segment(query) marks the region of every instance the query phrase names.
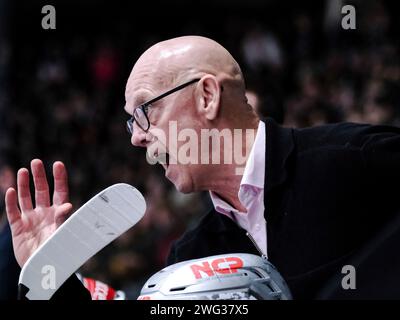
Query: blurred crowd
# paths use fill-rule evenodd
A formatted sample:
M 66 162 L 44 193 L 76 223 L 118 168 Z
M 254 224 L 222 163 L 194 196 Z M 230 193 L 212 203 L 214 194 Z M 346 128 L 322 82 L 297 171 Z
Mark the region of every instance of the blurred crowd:
M 208 210 L 210 202 L 207 194 L 181 195 L 165 178 L 161 167 L 149 165 L 146 161 L 145 151 L 132 147 L 125 126 L 128 115 L 123 111 L 125 82 L 136 59 L 151 44 L 168 37 L 189 34 L 205 35 L 215 39 L 230 50 L 241 66 L 246 80 L 249 101 L 260 115 L 272 117 L 284 126 L 301 127 L 344 121 L 400 126 L 400 71 L 399 46 L 395 13 L 385 1 L 352 1 L 357 9 L 357 30 L 343 30 L 340 26 L 340 0 L 325 1 L 315 10 L 286 9 L 280 4 L 275 4 L 277 12 L 274 20 L 273 5 L 266 16 L 256 10 L 251 14 L 230 13 L 219 19 L 218 27 L 204 23 L 199 18 L 182 20 L 180 25 L 168 33 L 152 31 L 131 30 L 129 14 L 104 32 L 88 34 L 76 32 L 67 35 L 42 39 L 41 45 L 35 45 L 34 39 L 14 40 L 0 39 L 0 93 L 0 212 L 4 212 L 4 193 L 9 184 L 14 184 L 15 169 L 22 166 L 26 167 L 33 158 L 41 158 L 46 164 L 49 178 L 52 161 L 62 160 L 69 170 L 71 201 L 76 209 L 101 189 L 118 182 L 130 183 L 144 193 L 148 207 L 145 217 L 141 222 L 85 264 L 81 270 L 83 274 L 101 280 L 127 292 L 129 298 L 135 298 L 144 281 L 153 273 L 163 268 L 171 242 Z M 5 216 L 0 217 L 0 230 L 5 228 Z M 288 12 L 287 16 L 279 16 L 279 12 Z

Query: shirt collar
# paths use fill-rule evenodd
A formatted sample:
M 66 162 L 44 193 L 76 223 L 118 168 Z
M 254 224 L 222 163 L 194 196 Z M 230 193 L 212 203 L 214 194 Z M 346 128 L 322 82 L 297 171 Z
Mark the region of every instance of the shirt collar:
M 238 196 L 240 200 L 241 190 L 247 186 L 254 187 L 260 191 L 264 189 L 265 165 L 266 136 L 265 129 L 265 124 L 263 121 L 259 121 L 256 137 L 245 166 L 243 176 L 240 185 L 239 193 Z M 228 215 L 232 211 L 237 212 L 237 210 L 223 200 L 214 192 L 210 191 L 210 196 L 216 211 Z
M 264 188 L 265 162 L 265 151 L 266 145 L 265 138 L 265 124 L 263 121 L 259 121 L 257 132 L 254 143 L 250 152 L 244 171 L 240 186 L 245 185 L 256 187 L 260 189 Z

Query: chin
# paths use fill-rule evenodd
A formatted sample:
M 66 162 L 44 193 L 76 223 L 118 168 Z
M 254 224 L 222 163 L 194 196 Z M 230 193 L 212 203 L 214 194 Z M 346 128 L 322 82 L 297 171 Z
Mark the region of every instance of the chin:
M 180 184 L 174 183 L 175 186 L 178 191 L 182 193 L 187 194 L 194 192 L 193 187 L 192 189 L 190 185 L 190 187 L 186 184 Z
M 167 174 L 166 176 L 174 185 L 177 190 L 178 191 L 182 193 L 187 194 L 195 191 L 191 182 L 191 179 L 186 175 L 182 172 L 179 175 L 179 173 L 175 175 L 171 174 L 169 175 Z

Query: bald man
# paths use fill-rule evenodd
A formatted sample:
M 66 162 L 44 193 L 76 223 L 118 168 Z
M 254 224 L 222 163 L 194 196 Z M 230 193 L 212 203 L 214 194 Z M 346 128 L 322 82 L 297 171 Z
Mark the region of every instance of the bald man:
M 296 298 L 314 298 L 332 276 L 340 272 L 352 254 L 358 251 L 380 228 L 397 214 L 400 206 L 394 185 L 400 181 L 400 130 L 396 128 L 349 124 L 339 124 L 299 130 L 279 127 L 271 118 L 259 119 L 247 101 L 244 80 L 240 67 L 227 50 L 213 40 L 202 37 L 188 36 L 160 42 L 150 48 L 138 59 L 127 82 L 125 111 L 132 117 L 127 122 L 132 145 L 147 148 L 149 158 L 161 163 L 165 170 L 165 176 L 182 192 L 209 191 L 214 207 L 201 220 L 196 228 L 189 231 L 173 245 L 167 264 L 190 259 L 225 253 L 244 252 L 266 256 L 283 275 Z M 73 207 L 68 201 L 67 173 L 63 164 L 57 161 L 53 168 L 55 189 L 52 206 L 42 162 L 36 158 L 31 164 L 36 191 L 35 195 L 37 208 L 33 208 L 28 186 L 29 172 L 25 168 L 18 172 L 18 198 L 15 189 L 9 189 L 6 195 L 7 212 L 13 234 L 14 248 L 17 261 L 22 266 L 35 249 L 63 222 Z M 60 292 L 80 290 L 81 285 L 71 278 Z M 202 144 L 219 136 L 223 131 L 231 136 L 219 144 Z M 244 155 L 244 163 L 239 163 L 232 153 Z M 204 131 L 208 133 L 207 139 L 202 139 Z M 180 139 L 175 136 L 184 132 Z

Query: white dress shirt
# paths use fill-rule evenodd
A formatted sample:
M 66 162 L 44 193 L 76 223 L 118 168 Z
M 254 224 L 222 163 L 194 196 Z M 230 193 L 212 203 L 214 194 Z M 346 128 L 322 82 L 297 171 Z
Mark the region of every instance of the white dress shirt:
M 264 255 L 267 256 L 267 237 L 266 222 L 264 216 L 264 189 L 266 138 L 265 129 L 265 123 L 261 121 L 259 123 L 255 140 L 246 163 L 239 190 L 238 195 L 239 200 L 246 209 L 248 213 L 240 212 L 223 200 L 215 193 L 210 190 L 210 196 L 216 211 L 229 217 L 235 221 L 251 235 Z

